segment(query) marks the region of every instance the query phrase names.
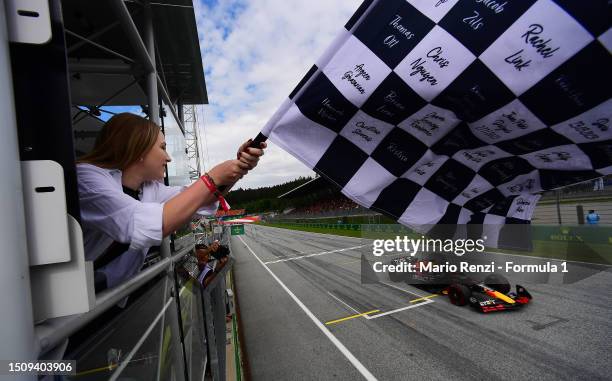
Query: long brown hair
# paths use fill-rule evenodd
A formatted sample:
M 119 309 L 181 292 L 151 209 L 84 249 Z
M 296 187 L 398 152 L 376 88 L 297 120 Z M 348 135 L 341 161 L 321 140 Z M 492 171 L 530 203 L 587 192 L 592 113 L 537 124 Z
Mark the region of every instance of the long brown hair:
M 121 113 L 114 116 L 106 122 L 96 140 L 95 145 L 92 151 L 78 159 L 76 163 L 87 163 L 109 169 L 118 169 L 123 170 L 143 157 L 154 145 L 157 140 L 160 131 L 160 127 L 154 123 L 144 118 L 134 114 L 128 113 Z

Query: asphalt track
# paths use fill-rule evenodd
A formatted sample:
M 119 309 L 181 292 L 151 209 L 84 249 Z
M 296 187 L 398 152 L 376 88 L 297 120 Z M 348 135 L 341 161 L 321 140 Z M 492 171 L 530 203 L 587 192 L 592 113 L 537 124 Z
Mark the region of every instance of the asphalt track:
M 258 226 L 247 226 L 245 236 L 232 236 L 232 251 L 236 261 L 235 276 L 243 333 L 243 341 L 252 380 L 356 380 L 361 379 L 402 380 L 610 380 L 612 373 L 612 268 L 570 285 L 523 284 L 534 297 L 533 303 L 522 310 L 485 315 L 466 307 L 456 307 L 444 296 L 435 296 L 421 289 L 402 283 L 361 284 L 360 246 L 365 242 L 360 239 Z

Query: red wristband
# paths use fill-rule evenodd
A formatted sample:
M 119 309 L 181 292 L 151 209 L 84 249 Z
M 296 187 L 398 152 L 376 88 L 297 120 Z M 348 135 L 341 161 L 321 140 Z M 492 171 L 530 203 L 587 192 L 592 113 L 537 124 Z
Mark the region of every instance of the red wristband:
M 227 212 L 230 209 L 228 204 L 222 195 L 218 190 L 214 181 L 210 176 L 207 172 L 199 178 L 204 182 L 204 183 L 211 193 L 213 193 L 218 200 L 223 210 Z

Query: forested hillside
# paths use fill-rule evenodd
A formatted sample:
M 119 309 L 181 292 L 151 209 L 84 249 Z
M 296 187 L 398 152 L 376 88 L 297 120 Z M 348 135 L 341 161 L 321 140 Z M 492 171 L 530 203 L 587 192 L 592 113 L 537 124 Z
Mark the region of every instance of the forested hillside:
M 289 205 L 288 200 L 278 199 L 277 197 L 313 179 L 312 177 L 300 177 L 297 179 L 281 184 L 272 186 L 253 189 L 244 189 L 240 188 L 232 191 L 227 195 L 227 200 L 233 209 L 238 209 L 245 208 L 248 213 L 264 212 L 269 211 L 281 211 Z

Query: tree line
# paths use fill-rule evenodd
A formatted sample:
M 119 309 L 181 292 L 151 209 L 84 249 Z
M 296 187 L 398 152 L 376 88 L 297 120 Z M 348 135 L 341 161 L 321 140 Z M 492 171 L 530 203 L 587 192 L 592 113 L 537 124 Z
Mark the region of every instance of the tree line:
M 226 198 L 233 209 L 245 209 L 249 213 L 253 213 L 273 211 L 281 211 L 294 205 L 297 200 L 278 199 L 279 196 L 313 179 L 314 178 L 310 177 L 300 177 L 294 180 L 273 186 L 269 186 L 252 189 L 246 189 L 240 188 L 229 192 Z

